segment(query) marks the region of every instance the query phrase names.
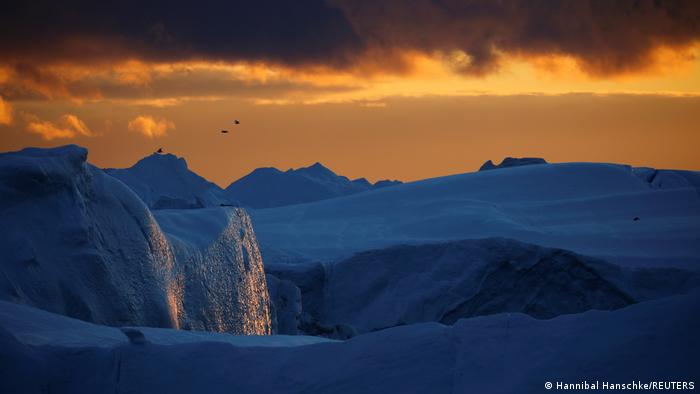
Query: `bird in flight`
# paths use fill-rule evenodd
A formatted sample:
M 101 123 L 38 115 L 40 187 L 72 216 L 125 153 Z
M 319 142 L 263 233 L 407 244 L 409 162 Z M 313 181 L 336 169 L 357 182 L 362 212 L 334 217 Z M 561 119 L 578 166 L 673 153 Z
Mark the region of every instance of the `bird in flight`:
M 221 130 L 221 133 L 225 134 L 229 132 L 228 130 Z
M 238 125 L 239 123 L 240 125 L 240 121 L 236 119 L 235 121 L 234 119 L 234 124 Z
M 159 148 L 159 149 L 155 152 L 160 154 L 163 153 L 163 149 L 161 148 Z

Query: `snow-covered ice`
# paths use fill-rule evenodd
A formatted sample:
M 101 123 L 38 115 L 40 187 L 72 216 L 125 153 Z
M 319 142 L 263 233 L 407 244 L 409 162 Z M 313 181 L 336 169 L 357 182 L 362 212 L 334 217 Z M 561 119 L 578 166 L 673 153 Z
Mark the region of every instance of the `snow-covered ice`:
M 185 392 L 480 393 L 543 392 L 544 382 L 595 380 L 625 383 L 635 380 L 698 381 L 699 328 L 700 175 L 695 172 L 583 163 L 499 166 L 498 170 L 442 177 L 291 206 L 254 210 L 251 219 L 244 209 L 221 205 L 220 190 L 188 170 L 183 160 L 163 154 L 147 158 L 130 170 L 110 170 L 112 176 L 86 162 L 86 149 L 70 146 L 53 149 L 29 149 L 0 155 L 0 222 L 5 230 L 0 242 L 0 393 Z M 307 336 L 263 335 L 238 336 L 202 330 L 250 334 L 309 333 L 351 340 L 339 341 Z M 369 182 L 347 181 L 366 188 Z
M 142 159 L 131 167 L 122 169 L 105 169 L 104 171 L 120 180 L 130 187 L 148 206 L 155 209 L 176 208 L 196 208 L 216 206 L 227 202 L 222 189 L 188 169 L 185 159 L 171 154 L 161 154 L 155 153 Z
M 613 312 L 593 311 L 541 321 L 521 314 L 502 314 L 461 320 L 453 326 L 428 323 L 403 326 L 359 336 L 347 341 L 294 346 L 250 347 L 246 344 L 194 341 L 169 345 L 159 344 L 145 332 L 146 344 L 117 343 L 99 347 L 79 345 L 35 346 L 4 324 L 0 324 L 0 383 L 0 392 L 40 393 L 50 387 L 52 393 L 128 392 L 209 393 L 309 393 L 450 393 L 463 392 L 486 393 L 541 393 L 546 381 L 576 383 L 584 380 L 629 383 L 633 381 L 699 381 L 700 341 L 696 334 L 700 328 L 700 295 L 696 293 L 637 304 Z M 188 335 L 180 330 L 171 335 Z
M 4 301 L 0 301 L 0 327 L 10 332 L 25 344 L 40 346 L 46 345 L 74 347 L 109 347 L 128 342 L 127 338 L 118 328 L 95 324 L 48 312 L 24 305 Z M 241 347 L 296 346 L 332 341 L 326 338 L 297 335 L 234 335 L 223 333 L 207 331 L 179 330 L 164 328 L 146 327 L 132 327 L 144 334 L 146 340 L 152 343 L 164 345 L 198 342 L 225 342 Z
M 261 258 L 248 215 L 243 210 L 225 207 L 159 213 L 161 225 L 137 195 L 120 181 L 88 163 L 86 150 L 75 145 L 51 149 L 27 149 L 0 155 L 0 222 L 5 230 L 0 238 L 0 299 L 31 305 L 50 311 L 106 325 L 130 325 L 191 328 L 257 334 L 269 334 L 270 326 L 267 292 Z
M 400 184 L 399 181 L 382 180 L 372 184 L 364 178 L 351 180 L 344 176 L 338 175 L 318 162 L 310 166 L 284 171 L 269 167 L 256 169 L 249 174 L 230 184 L 224 192 L 230 201 L 247 207 L 258 208 L 265 208 L 289 205 L 332 198 Z
M 640 171 L 624 165 L 589 163 L 563 163 L 520 166 L 430 179 L 333 199 L 291 206 L 250 211 L 266 263 L 339 260 L 360 251 L 407 243 L 420 243 L 499 236 L 599 257 L 614 263 L 637 266 L 700 267 L 700 195 L 697 188 L 697 173 L 680 171 L 654 171 L 654 175 L 640 176 Z
M 397 246 L 359 253 L 348 259 L 331 263 L 267 265 L 268 275 L 294 283 L 299 290 L 302 304 L 302 313 L 298 321 L 299 329 L 309 334 L 343 338 L 343 332 L 362 333 L 401 325 L 432 321 L 450 324 L 461 318 L 507 312 L 519 312 L 545 319 L 565 314 L 580 313 L 591 309 L 614 310 L 639 302 L 690 291 L 700 285 L 700 272 L 669 268 L 628 268 L 616 266 L 601 260 L 558 249 L 552 249 L 501 238 L 458 241 L 412 246 Z M 285 308 L 277 305 L 278 313 Z

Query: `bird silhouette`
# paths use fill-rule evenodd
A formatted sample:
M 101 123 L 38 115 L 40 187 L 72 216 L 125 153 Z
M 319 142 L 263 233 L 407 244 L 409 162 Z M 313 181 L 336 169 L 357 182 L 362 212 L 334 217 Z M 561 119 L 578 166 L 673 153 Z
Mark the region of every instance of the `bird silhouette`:
M 238 120 L 234 120 L 234 124 L 238 125 L 239 123 L 240 125 L 240 121 Z
M 221 130 L 221 133 L 225 134 L 229 132 L 228 130 Z
M 161 148 L 159 148 L 156 152 L 160 154 L 163 153 L 163 149 Z

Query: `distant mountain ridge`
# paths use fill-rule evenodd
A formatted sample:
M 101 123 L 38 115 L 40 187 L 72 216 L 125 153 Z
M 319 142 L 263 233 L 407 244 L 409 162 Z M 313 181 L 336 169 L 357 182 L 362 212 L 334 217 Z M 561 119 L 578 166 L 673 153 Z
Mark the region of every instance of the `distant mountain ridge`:
M 238 205 L 253 208 L 268 208 L 317 201 L 392 186 L 403 182 L 392 180 L 381 180 L 373 184 L 363 178 L 351 180 L 344 176 L 338 175 L 318 162 L 310 166 L 284 171 L 271 167 L 257 168 L 247 175 L 230 184 L 225 190 L 189 169 L 185 159 L 172 154 L 161 154 L 155 153 L 145 157 L 129 168 L 118 169 L 108 168 L 103 170 L 127 185 L 152 209 L 189 209 L 228 205 Z
M 364 178 L 352 180 L 344 176 L 338 175 L 318 162 L 310 166 L 284 171 L 270 167 L 256 169 L 249 174 L 234 182 L 225 189 L 225 196 L 231 201 L 241 205 L 256 208 L 268 208 L 316 201 L 353 194 L 366 191 L 400 184 L 400 181 L 382 180 L 372 184 Z

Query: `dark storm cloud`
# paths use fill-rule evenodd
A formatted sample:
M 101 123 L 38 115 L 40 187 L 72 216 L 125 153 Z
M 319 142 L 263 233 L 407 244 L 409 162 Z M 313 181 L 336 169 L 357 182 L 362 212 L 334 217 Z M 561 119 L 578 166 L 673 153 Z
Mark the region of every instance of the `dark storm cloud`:
M 386 1 L 320 0 L 298 1 L 279 0 L 187 3 L 175 1 L 138 2 L 126 1 L 106 3 L 92 0 L 60 2 L 50 1 L 18 2 L 4 5 L 0 20 L 0 52 L 13 61 L 64 60 L 76 62 L 129 57 L 158 61 L 195 59 L 216 60 L 258 60 L 291 65 L 321 64 L 339 68 L 355 65 L 369 53 L 379 65 L 392 63 L 392 55 L 404 50 L 416 50 L 428 53 L 462 51 L 469 55 L 470 61 L 455 62 L 455 68 L 468 73 L 487 73 L 497 66 L 500 52 L 525 56 L 555 54 L 575 56 L 591 74 L 612 74 L 637 69 L 648 63 L 651 51 L 661 45 L 675 47 L 691 44 L 700 38 L 700 0 L 568 0 L 564 1 L 544 0 L 440 0 Z
M 384 47 L 415 49 L 426 51 L 446 51 L 461 50 L 471 56 L 471 62 L 462 64 L 463 72 L 486 73 L 496 66 L 499 52 L 524 55 L 569 55 L 579 58 L 588 72 L 602 74 L 622 72 L 643 66 L 652 50 L 661 45 L 676 46 L 686 45 L 700 39 L 700 0 L 567 0 L 563 1 L 547 0 L 474 0 L 417 0 L 409 2 L 394 0 L 373 3 L 349 0 L 337 0 L 336 4 L 342 8 L 356 31 L 360 33 L 364 42 Z
M 23 59 L 53 59 L 57 57 L 78 62 L 84 59 L 136 56 L 146 60 L 177 60 L 197 58 L 224 60 L 264 60 L 288 64 L 311 63 L 346 63 L 345 53 L 359 50 L 362 44 L 339 9 L 328 5 L 322 0 L 295 1 L 277 0 L 233 1 L 198 1 L 194 2 L 174 1 L 40 1 L 15 1 L 2 6 L 0 17 L 0 49 L 5 55 Z

